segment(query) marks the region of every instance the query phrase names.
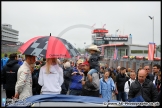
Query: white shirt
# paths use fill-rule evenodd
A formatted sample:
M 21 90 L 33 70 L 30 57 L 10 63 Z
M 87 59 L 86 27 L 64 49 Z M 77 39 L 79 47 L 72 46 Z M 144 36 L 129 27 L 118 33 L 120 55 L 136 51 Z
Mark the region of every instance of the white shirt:
M 51 65 L 50 69 L 50 73 L 48 75 L 46 72 L 46 65 L 44 65 L 44 66 L 40 68 L 39 78 L 38 81 L 39 85 L 43 86 L 42 87 L 41 92 L 42 90 L 42 94 L 60 94 L 61 90 L 61 86 L 64 80 L 63 77 L 63 69 L 58 66 L 60 65 Z
M 33 95 L 32 92 L 32 76 L 30 68 L 30 66 L 25 60 L 24 62 L 20 67 L 18 70 L 17 77 L 17 81 L 15 87 L 15 93 L 19 93 L 19 98 L 20 100 L 24 99 Z
M 127 80 L 124 86 L 124 92 L 128 93 L 129 91 L 129 85 Z M 132 80 L 130 77 L 129 82 L 130 80 L 130 86 L 131 84 L 131 83 L 135 81 L 136 80 Z

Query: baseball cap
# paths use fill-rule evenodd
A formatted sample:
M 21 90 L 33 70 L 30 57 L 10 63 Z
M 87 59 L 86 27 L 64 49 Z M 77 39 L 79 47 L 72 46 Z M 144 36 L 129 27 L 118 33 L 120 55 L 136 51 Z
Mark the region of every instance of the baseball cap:
M 81 64 L 83 65 L 89 65 L 89 63 L 90 62 L 86 61 Z
M 77 62 L 77 64 L 79 64 L 83 63 L 83 60 L 81 59 L 80 58 Z

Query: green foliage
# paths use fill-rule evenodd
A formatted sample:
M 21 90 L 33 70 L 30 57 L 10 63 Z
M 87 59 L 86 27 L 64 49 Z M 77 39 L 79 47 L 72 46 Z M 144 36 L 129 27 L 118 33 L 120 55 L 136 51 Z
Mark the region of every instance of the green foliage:
M 8 56 L 12 53 L 14 53 L 21 54 L 21 53 L 17 51 L 18 52 L 8 52 L 5 54 L 8 54 Z M 1 58 L 3 58 L 5 53 L 3 53 L 1 53 Z
M 82 48 L 77 48 L 77 50 L 81 53 L 85 53 L 85 49 L 84 48 L 80 49 Z
M 161 52 L 161 45 L 158 45 L 157 48 L 158 51 Z

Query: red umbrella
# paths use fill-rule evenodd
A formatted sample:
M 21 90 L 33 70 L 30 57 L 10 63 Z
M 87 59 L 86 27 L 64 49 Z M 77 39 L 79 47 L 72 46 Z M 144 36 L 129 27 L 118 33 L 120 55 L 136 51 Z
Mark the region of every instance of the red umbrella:
M 18 50 L 19 51 L 23 54 L 30 55 L 39 56 L 47 58 L 54 58 L 58 57 L 63 58 L 70 58 L 80 55 L 80 54 L 74 46 L 64 39 L 58 37 L 50 36 L 37 36 L 39 37 L 35 37 L 29 40 L 21 46 Z

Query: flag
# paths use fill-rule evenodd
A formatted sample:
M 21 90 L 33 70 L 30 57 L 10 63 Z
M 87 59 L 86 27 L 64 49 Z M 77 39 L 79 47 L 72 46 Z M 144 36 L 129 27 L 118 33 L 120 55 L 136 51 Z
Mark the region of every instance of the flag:
M 118 51 L 116 47 L 114 51 L 114 55 L 113 59 L 116 60 L 117 58 L 117 53 Z
M 106 24 L 104 24 L 102 28 L 104 28 Z
M 104 46 L 102 46 L 101 49 L 101 55 L 105 56 L 104 55 Z
M 79 60 L 80 56 L 77 56 L 77 60 Z
M 148 48 L 148 60 L 154 60 L 155 47 L 155 43 L 149 43 Z

